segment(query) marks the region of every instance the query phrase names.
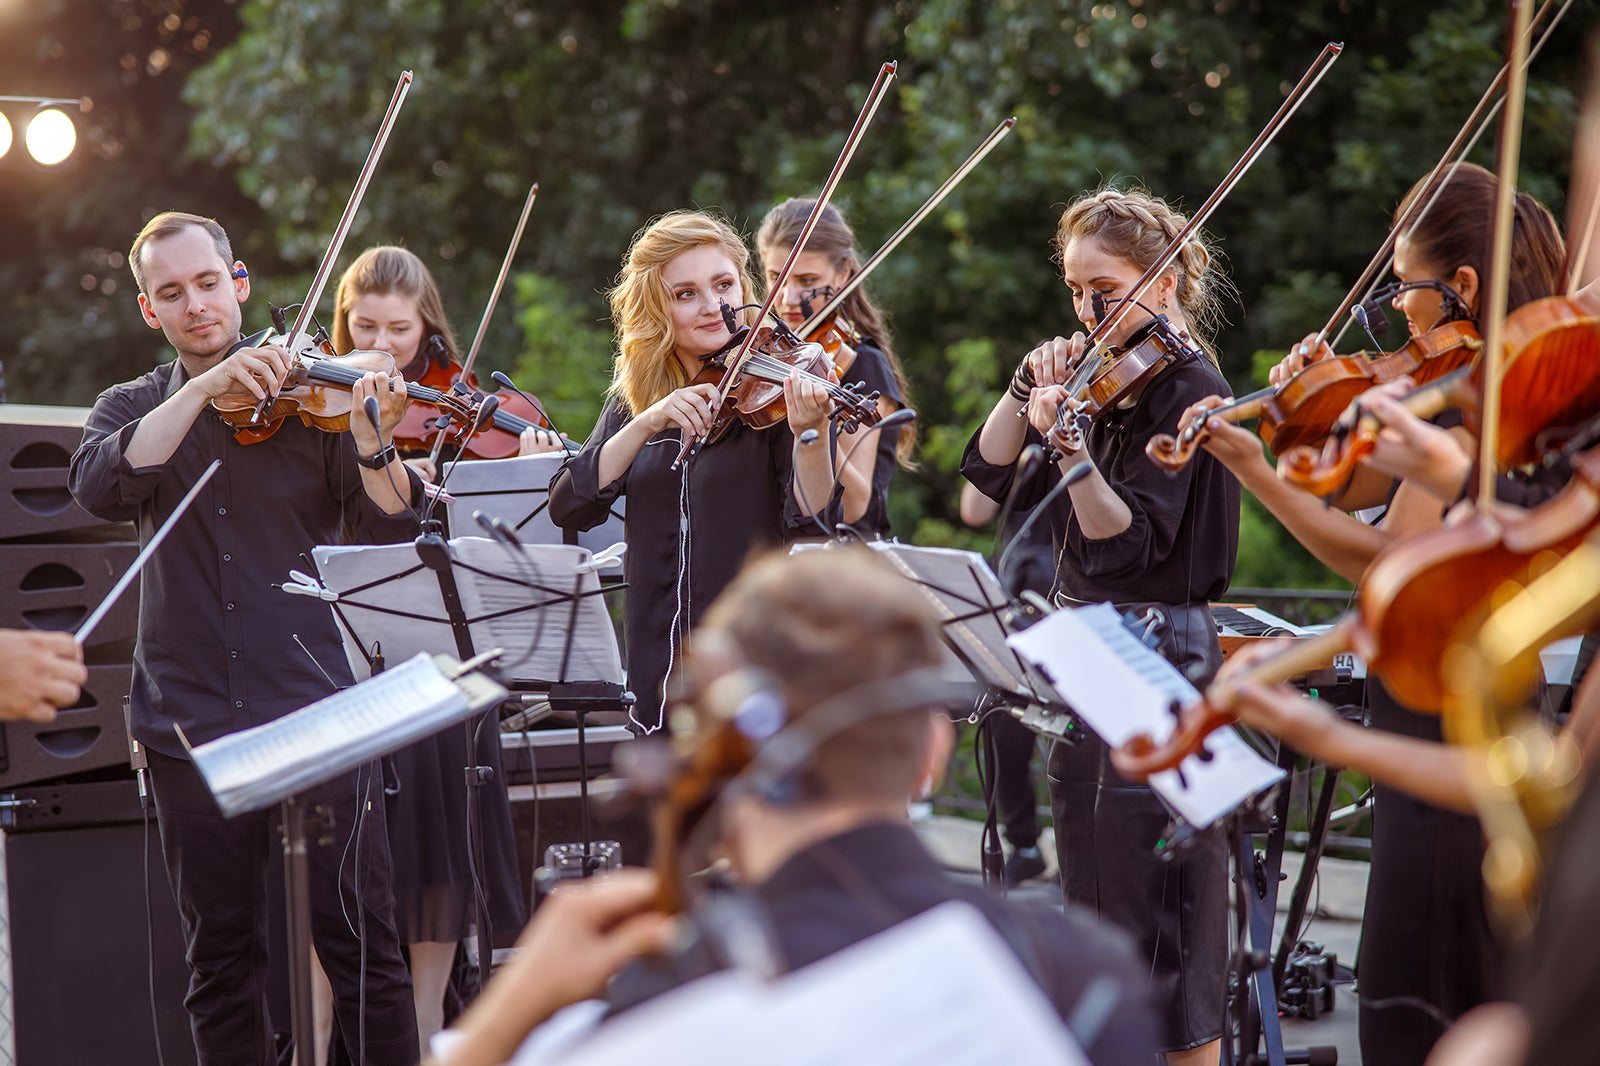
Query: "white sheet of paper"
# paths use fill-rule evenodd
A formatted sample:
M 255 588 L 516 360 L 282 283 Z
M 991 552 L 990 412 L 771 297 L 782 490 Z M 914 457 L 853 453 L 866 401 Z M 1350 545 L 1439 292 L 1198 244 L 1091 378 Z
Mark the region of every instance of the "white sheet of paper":
M 760 1063 L 764 1066 L 816 1066 L 868 1061 L 885 1066 L 967 1066 L 1003 1062 L 1064 1066 L 1087 1066 L 1087 1060 L 1036 985 L 988 922 L 968 904 L 946 903 L 777 981 L 767 983 L 742 972 L 728 971 L 695 981 L 634 1009 L 601 1027 L 592 1039 L 557 1056 L 535 1052 L 513 1058 L 514 1066 L 559 1062 L 579 1066 Z
M 525 555 L 487 538 L 463 537 L 449 541 L 458 565 L 454 569 L 465 615 L 478 620 L 470 627 L 474 654 L 503 647 L 510 676 L 517 680 L 541 681 L 576 680 L 620 683 L 623 679 L 617 639 L 595 571 L 578 572 L 592 557 L 586 548 L 563 545 L 527 545 Z M 458 654 L 435 572 L 420 567 L 414 544 L 373 546 L 317 546 L 312 553 L 322 581 L 341 596 L 339 607 L 358 638 L 339 625 L 349 663 L 358 680 L 370 675 L 362 650 L 377 640 L 390 663 L 420 652 Z M 356 593 L 351 591 L 407 571 L 406 576 Z M 581 595 L 575 613 L 571 603 L 559 601 L 576 591 Z M 569 625 L 574 632 L 570 656 L 565 645 Z
M 1182 708 L 1200 700 L 1199 692 L 1165 659 L 1141 643 L 1122 623 L 1118 611 L 1108 603 L 1054 613 L 1008 641 L 1048 676 L 1056 689 L 1077 714 L 1105 742 L 1114 747 L 1143 732 L 1159 742 L 1171 734 L 1177 723 L 1170 710 L 1174 700 Z M 1215 731 L 1205 745 L 1213 757 L 1209 762 L 1191 755 L 1178 769 L 1151 776 L 1150 786 L 1191 825 L 1202 829 L 1285 776 L 1281 770 L 1256 754 L 1231 727 Z
M 296 793 L 330 777 L 330 753 L 337 753 L 337 761 L 354 767 L 447 726 L 468 714 L 469 702 L 461 690 L 441 673 L 431 656 L 420 654 L 366 682 L 332 695 L 274 721 L 224 736 L 194 749 L 190 756 L 226 815 L 261 808 L 261 797 Z
M 494 460 L 464 460 L 450 472 L 444 488 L 455 500 L 447 504 L 451 530 L 466 534 L 479 529 L 473 519 L 474 510 L 503 519 L 515 529 L 520 540 L 528 544 L 566 544 L 566 532 L 552 523 L 548 511 L 548 485 L 567 457 L 562 451 Z M 611 516 L 599 526 L 577 534 L 577 544 L 597 553 L 624 539 L 625 500 L 620 499 L 611 506 Z

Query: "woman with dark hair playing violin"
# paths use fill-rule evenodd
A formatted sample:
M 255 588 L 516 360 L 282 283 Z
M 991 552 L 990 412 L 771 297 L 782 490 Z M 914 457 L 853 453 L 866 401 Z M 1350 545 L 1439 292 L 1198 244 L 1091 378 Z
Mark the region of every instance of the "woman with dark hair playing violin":
M 795 446 L 795 436 L 812 429 L 826 440 L 829 400 L 821 384 L 794 374 L 783 385 L 786 421 L 760 432 L 738 421 L 679 464 L 685 434 L 707 439 L 722 403 L 716 383 L 722 372 L 704 363 L 731 343 L 722 308 L 740 308 L 753 291 L 745 243 L 727 222 L 698 211 L 676 211 L 661 217 L 636 234 L 609 296 L 618 348 L 608 400 L 584 448 L 550 483 L 550 511 L 553 521 L 566 528 L 589 529 L 605 520 L 615 499 L 627 495 L 625 635 L 629 685 L 638 700 L 630 714 L 636 728 L 650 732 L 661 727 L 665 680 L 672 671 L 681 642 L 751 551 L 815 530 L 807 516 L 828 499 L 834 477 L 825 446 Z
M 877 392 L 880 412 L 884 417 L 910 404 L 910 393 L 883 314 L 861 286 L 856 287 L 845 300 L 830 329 L 838 335 L 840 349 L 834 360 L 841 380 L 863 386 L 863 392 Z M 841 471 L 841 519 L 866 536 L 889 535 L 888 488 L 897 465 L 910 468 L 917 435 L 915 423 L 877 431 L 877 446 L 855 448 L 866 428 L 839 435 L 837 445 L 851 469 Z M 855 276 L 861 265 L 852 229 L 836 206 L 826 206 L 773 309 L 796 330 Z M 772 208 L 762 222 L 755 239 L 768 286 L 776 279 L 813 209 L 814 200 L 792 198 Z
M 470 756 L 461 730 L 448 730 L 395 752 L 393 761 L 400 788 L 386 798 L 389 846 L 394 862 L 395 919 L 401 942 L 407 945 L 420 1040 L 423 1045 L 445 1024 L 445 999 L 458 944 L 471 932 L 473 879 L 467 852 L 468 822 L 461 774 L 467 765 L 486 765 L 494 770 L 488 786 L 479 791 L 485 894 L 493 930 L 517 929 L 526 921 L 498 734 L 486 728 Z M 406 381 L 420 381 L 435 359 L 446 367 L 457 361 L 457 347 L 435 279 L 420 258 L 404 248 L 378 245 L 361 253 L 339 279 L 332 334 L 335 351 L 374 350 L 389 352 Z M 426 457 L 405 460 L 424 479 L 437 479 Z M 332 1024 L 322 1009 L 327 991 L 318 968 L 318 1020 Z
M 1428 773 L 1427 764 L 1452 758 L 1444 749 L 1417 745 L 1441 740 L 1437 707 L 1422 715 L 1400 703 L 1371 675 L 1366 686 L 1370 729 L 1283 712 L 1282 704 L 1247 699 L 1239 704 L 1244 722 L 1282 734 L 1302 754 L 1364 772 L 1373 778 L 1377 801 L 1373 824 L 1372 859 L 1358 967 L 1361 984 L 1360 1032 L 1363 1063 L 1420 1065 L 1449 1020 L 1493 995 L 1501 967 L 1484 904 L 1482 832 L 1476 819 L 1452 799 L 1451 775 Z M 1385 425 L 1369 464 L 1394 486 L 1386 514 L 1378 526 L 1326 507 L 1322 501 L 1275 475 L 1254 435 L 1220 419 L 1210 419 L 1204 448 L 1226 466 L 1308 550 L 1341 575 L 1357 581 L 1380 550 L 1395 540 L 1439 525 L 1445 508 L 1460 497 L 1471 464 L 1472 439 L 1461 426 L 1446 430 L 1418 419 L 1393 399 L 1404 383 L 1369 391 L 1362 407 Z M 1395 246 L 1394 273 L 1401 282 L 1437 282 L 1453 292 L 1461 309 L 1476 317 L 1486 281 L 1497 178 L 1479 166 L 1461 164 L 1413 187 L 1395 213 L 1399 220 L 1416 201 L 1433 206 Z M 1508 311 L 1562 290 L 1563 245 L 1550 213 L 1529 195 L 1517 194 Z M 1448 304 L 1439 288 L 1422 287 L 1394 297 L 1413 336 L 1443 325 Z M 1273 382 L 1284 381 L 1305 363 L 1331 354 L 1310 336 L 1273 371 Z M 1185 413 L 1185 421 L 1223 402 L 1210 396 Z
M 362 252 L 341 277 L 337 292 L 333 339 L 335 352 L 342 354 L 355 349 L 389 351 L 406 381 L 420 381 L 434 366 L 448 374 L 461 363 L 459 346 L 445 315 L 439 288 L 424 262 L 412 252 L 396 246 L 377 246 Z M 529 427 L 520 434 L 518 454 L 525 455 L 560 450 L 563 444 L 555 431 L 540 427 Z M 407 459 L 425 480 L 436 481 L 438 473 L 427 458 Z
M 1172 477 L 1152 466 L 1142 454 L 1147 439 L 1178 425 L 1178 413 L 1224 381 L 1198 336 L 1216 320 L 1220 292 L 1227 288 L 1202 237 L 1187 238 L 1174 264 L 1138 295 L 1130 288 L 1169 248 L 1186 220 L 1161 200 L 1142 192 L 1107 189 L 1077 199 L 1059 221 L 1055 244 L 1077 317 L 1092 328 L 1126 297 L 1139 302 L 1107 340 L 1116 345 L 1161 315 L 1179 338 L 1177 357 L 1121 403 L 1113 404 L 1076 439 L 1052 433 L 1060 453 L 1047 478 L 1029 477 L 1018 488 L 1016 507 L 1033 507 L 1065 476 L 1079 477 L 1052 500 L 1046 516 L 1058 551 L 1057 590 L 1062 604 L 1104 601 L 1153 607 L 1163 618 L 1161 652 L 1202 685 L 1216 670 L 1221 656 L 1207 604 L 1227 589 L 1235 562 L 1239 500 L 1237 485 L 1218 464 L 1206 458 Z M 1153 976 L 1153 996 L 1164 1023 L 1157 1042 L 1171 1063 L 1216 1063 L 1219 1057 L 1226 953 L 1226 844 L 1216 832 L 1198 836 L 1191 851 L 1167 864 L 1153 854 L 1169 816 L 1153 792 L 1120 779 L 1108 764 L 1105 745 L 1092 738 L 1077 746 L 1055 744 L 1048 765 L 1063 890 L 1069 902 L 1089 906 L 1135 935 Z M 1078 407 L 1063 386 L 1086 347 L 1084 334 L 1047 341 L 1029 354 L 964 455 L 962 471 L 985 494 L 1002 503 L 1013 486 L 1024 446 L 1054 429 L 1060 406 Z

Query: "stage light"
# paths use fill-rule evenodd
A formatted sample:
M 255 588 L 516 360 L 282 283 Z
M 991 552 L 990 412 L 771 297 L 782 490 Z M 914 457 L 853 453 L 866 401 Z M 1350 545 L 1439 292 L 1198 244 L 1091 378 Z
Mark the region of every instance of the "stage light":
M 11 124 L 4 114 L 0 112 L 0 159 L 3 159 L 10 149 L 13 139 L 13 134 Z
M 36 162 L 46 166 L 54 166 L 65 160 L 75 148 L 77 137 L 76 130 L 70 118 L 62 111 L 54 107 L 48 107 L 38 112 L 28 124 L 25 134 L 25 140 L 28 152 Z

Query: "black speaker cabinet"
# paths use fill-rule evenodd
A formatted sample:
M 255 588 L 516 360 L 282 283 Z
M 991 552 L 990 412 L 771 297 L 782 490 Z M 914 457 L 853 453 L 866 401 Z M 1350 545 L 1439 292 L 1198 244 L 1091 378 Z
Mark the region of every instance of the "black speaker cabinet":
M 128 763 L 129 754 L 121 701 L 130 688 L 132 665 L 89 666 L 89 677 L 75 706 L 60 711 L 54 723 L 8 722 L 0 726 L 0 788 L 54 779 L 88 770 Z
M 196 1060 L 183 1001 L 188 979 L 177 909 L 168 886 L 153 809 L 149 819 L 148 884 L 153 940 L 147 940 L 145 897 L 145 838 L 134 784 L 127 780 L 15 790 L 15 797 L 36 801 L 18 812 L 6 838 L 5 856 L 8 897 L 16 1061 L 31 1066 L 80 1066 L 103 1063 L 157 1066 L 156 1031 L 167 1066 L 193 1066 Z
M 0 407 L 0 480 L 4 486 L 0 509 L 0 539 L 34 538 L 43 535 L 100 526 L 107 524 L 82 510 L 72 499 L 67 487 L 68 464 L 82 437 L 83 427 L 89 409 L 8 404 Z
M 0 627 L 74 632 L 96 607 L 130 565 L 138 551 L 138 543 L 126 541 L 96 543 L 0 543 Z M 93 645 L 133 639 L 136 635 L 138 594 L 136 585 L 124 592 L 90 637 Z

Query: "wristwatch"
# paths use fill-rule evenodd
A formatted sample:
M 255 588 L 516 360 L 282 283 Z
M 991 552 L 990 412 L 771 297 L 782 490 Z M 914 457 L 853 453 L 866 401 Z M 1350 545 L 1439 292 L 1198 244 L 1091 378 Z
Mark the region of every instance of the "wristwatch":
M 394 459 L 398 458 L 398 449 L 392 442 L 370 458 L 357 455 L 357 463 L 368 469 L 375 470 L 381 470 L 387 467 Z

